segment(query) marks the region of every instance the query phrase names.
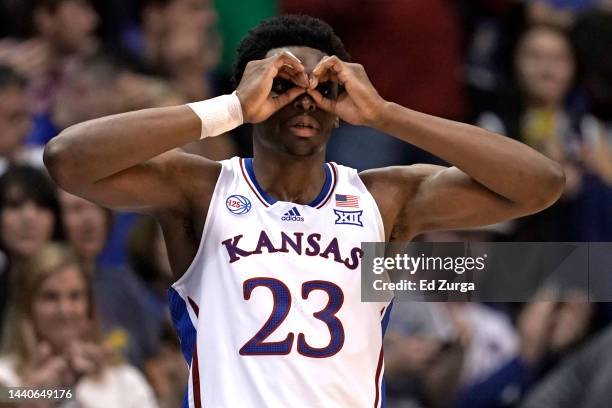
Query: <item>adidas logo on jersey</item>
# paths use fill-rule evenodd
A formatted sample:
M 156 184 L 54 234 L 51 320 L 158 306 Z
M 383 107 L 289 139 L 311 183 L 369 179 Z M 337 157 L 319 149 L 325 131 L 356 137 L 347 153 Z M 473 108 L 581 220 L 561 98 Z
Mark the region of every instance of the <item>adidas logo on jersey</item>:
M 297 208 L 293 206 L 293 208 L 284 214 L 281 219 L 283 221 L 299 221 L 303 222 L 305 220 L 304 219 L 300 214 Z

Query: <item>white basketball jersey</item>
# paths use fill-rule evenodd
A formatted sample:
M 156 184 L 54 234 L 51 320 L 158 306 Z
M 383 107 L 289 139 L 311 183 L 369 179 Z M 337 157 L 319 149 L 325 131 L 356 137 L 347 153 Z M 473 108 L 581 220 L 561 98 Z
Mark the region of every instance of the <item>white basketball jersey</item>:
M 325 164 L 326 179 L 323 190 L 310 205 L 276 201 L 260 188 L 255 178 L 251 159 L 235 158 L 222 162 L 222 169 L 213 195 L 198 251 L 190 267 L 169 291 L 171 313 L 181 341 L 181 348 L 190 367 L 189 383 L 183 407 L 193 408 L 302 407 L 381 407 L 384 399 L 382 338 L 390 310 L 389 303 L 361 303 L 360 270 L 361 242 L 382 242 L 385 238 L 382 219 L 376 204 L 354 169 L 330 163 Z

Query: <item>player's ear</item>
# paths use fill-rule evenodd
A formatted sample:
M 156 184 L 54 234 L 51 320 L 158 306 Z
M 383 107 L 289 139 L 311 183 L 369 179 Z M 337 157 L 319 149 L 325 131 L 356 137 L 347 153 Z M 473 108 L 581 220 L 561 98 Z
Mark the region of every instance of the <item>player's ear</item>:
M 340 120 L 339 117 L 336 117 L 334 122 L 334 126 L 335 128 L 339 128 L 340 124 Z

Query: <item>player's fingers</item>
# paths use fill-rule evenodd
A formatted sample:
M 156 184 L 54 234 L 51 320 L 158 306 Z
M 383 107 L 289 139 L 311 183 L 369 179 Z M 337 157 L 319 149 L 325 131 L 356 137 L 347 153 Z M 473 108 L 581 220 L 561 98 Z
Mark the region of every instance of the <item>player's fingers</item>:
M 339 73 L 343 72 L 344 68 L 344 62 L 335 56 L 329 56 L 323 58 L 312 71 L 310 77 L 310 89 L 315 89 L 319 82 L 324 82 L 331 79 L 337 79 Z
M 305 69 L 300 60 L 287 50 L 266 59 L 266 75 L 268 80 L 271 80 L 281 72 L 283 72 L 291 77 L 291 81 L 304 88 L 308 87 L 308 77 L 304 71 Z
M 320 84 L 327 82 L 335 82 L 340 84 L 341 82 L 336 72 L 331 70 L 323 72 L 319 77 L 309 77 L 309 89 L 313 89 L 317 88 Z
M 303 91 L 308 88 L 308 85 L 307 78 L 304 74 L 300 75 L 296 75 L 290 72 L 284 71 L 280 71 L 277 76 L 291 82 L 297 87 L 301 89 Z
M 284 70 L 282 70 L 278 72 L 277 77 L 279 77 L 289 81 L 293 81 L 293 76 L 291 73 Z
M 293 70 L 297 72 L 304 72 L 304 67 L 300 60 L 288 51 L 284 51 L 270 58 L 272 65 L 277 71 L 284 67 L 286 69 Z
M 288 104 L 294 100 L 300 95 L 305 92 L 303 88 L 294 87 L 279 95 L 271 99 L 275 105 L 276 110 L 280 109 Z
M 301 60 L 288 50 L 284 50 L 281 55 L 287 57 L 300 64 L 302 64 Z
M 320 60 L 311 73 L 311 75 L 317 75 L 317 76 L 322 74 L 322 72 L 326 71 L 329 67 L 331 61 L 331 57 L 329 56 L 325 56 Z
M 336 105 L 336 101 L 326 98 L 318 91 L 315 89 L 308 89 L 307 92 L 313 99 L 318 107 L 327 112 L 332 113 L 336 113 L 335 111 Z
M 305 89 L 308 88 L 309 84 L 308 76 L 303 72 L 297 72 L 286 67 L 282 67 L 278 72 L 278 76 L 279 76 L 292 82 L 298 86 Z

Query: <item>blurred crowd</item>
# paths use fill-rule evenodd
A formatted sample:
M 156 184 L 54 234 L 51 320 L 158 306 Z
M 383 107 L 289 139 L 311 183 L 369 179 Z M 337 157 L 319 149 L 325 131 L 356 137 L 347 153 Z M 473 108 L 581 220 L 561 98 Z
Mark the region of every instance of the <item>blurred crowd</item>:
M 177 407 L 181 404 L 188 374 L 167 308 L 166 294 L 172 278 L 161 231 L 153 219 L 127 213 L 113 212 L 57 188 L 46 175 L 42 160 L 43 146 L 67 126 L 90 119 L 131 110 L 181 104 L 232 92 L 231 71 L 234 48 L 242 36 L 262 19 L 284 12 L 309 14 L 329 22 L 343 40 L 354 61 L 362 63 L 374 84 L 384 98 L 426 113 L 475 124 L 522 141 L 564 165 L 568 184 L 559 203 L 536 215 L 476 230 L 432 233 L 417 239 L 435 241 L 612 241 L 612 0 L 251 0 L 0 0 L 0 386 L 75 387 L 77 403 L 84 407 Z M 612 308 L 606 303 L 584 303 L 584 294 L 574 293 L 567 296 L 523 303 L 395 303 L 385 340 L 387 407 L 606 407 L 612 399 Z M 375 130 L 343 123 L 329 143 L 328 158 L 358 169 L 419 162 L 440 163 L 436 157 Z M 229 134 L 184 146 L 183 150 L 218 160 L 251 153 L 250 128 L 243 126 Z

